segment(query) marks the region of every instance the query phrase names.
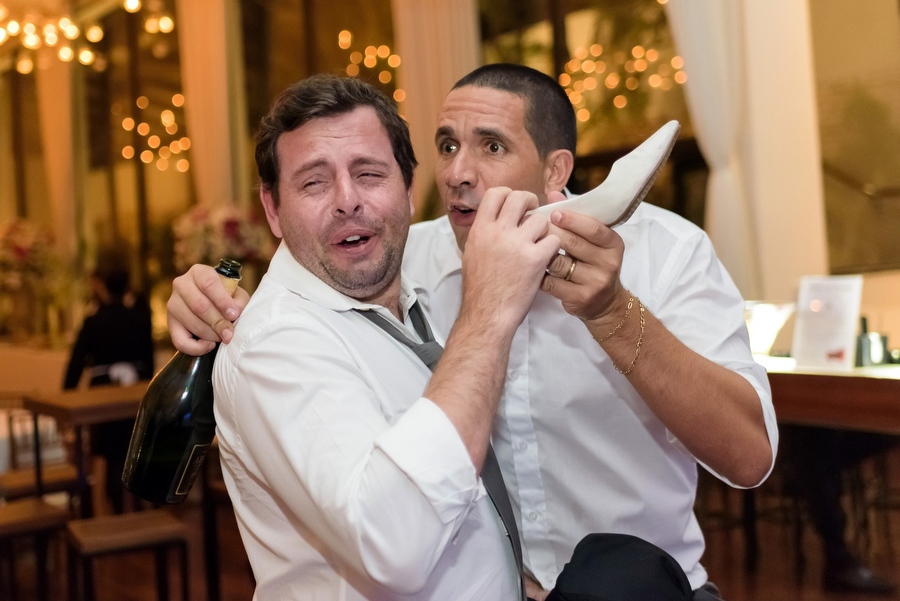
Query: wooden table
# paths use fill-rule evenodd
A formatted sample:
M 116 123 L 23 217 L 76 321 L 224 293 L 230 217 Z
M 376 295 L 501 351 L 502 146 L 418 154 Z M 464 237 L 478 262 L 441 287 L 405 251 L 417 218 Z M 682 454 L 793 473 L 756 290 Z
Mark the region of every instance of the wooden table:
M 900 365 L 886 365 L 855 369 L 849 372 L 835 372 L 798 368 L 791 359 L 756 357 L 767 368 L 777 420 L 781 424 L 791 424 L 899 435 L 900 431 Z M 749 488 L 743 496 L 743 517 L 748 569 L 755 568 L 758 546 L 755 526 L 756 518 L 755 491 Z
M 845 429 L 851 429 L 890 434 L 900 434 L 900 364 L 864 368 L 858 368 L 850 372 L 819 372 L 795 368 L 790 370 L 769 368 L 769 380 L 772 390 L 774 406 L 779 423 L 797 424 Z
M 42 472 L 38 431 L 38 416 L 42 414 L 54 417 L 60 425 L 67 424 L 74 428 L 75 436 L 75 462 L 79 477 L 80 497 L 79 513 L 81 517 L 90 517 L 93 513 L 92 500 L 88 476 L 90 472 L 90 453 L 84 450 L 84 433 L 89 426 L 102 423 L 135 418 L 141 400 L 149 383 L 145 381 L 131 386 L 120 387 L 112 386 L 104 386 L 47 394 L 29 394 L 23 398 L 23 408 L 32 412 L 35 430 L 35 466 L 38 488 L 42 488 Z

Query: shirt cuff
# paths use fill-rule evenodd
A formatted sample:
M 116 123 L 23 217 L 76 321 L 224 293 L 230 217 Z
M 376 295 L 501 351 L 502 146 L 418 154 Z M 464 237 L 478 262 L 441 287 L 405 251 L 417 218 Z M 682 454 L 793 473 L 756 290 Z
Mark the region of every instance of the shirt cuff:
M 461 512 L 467 511 L 484 493 L 468 452 L 457 431 L 444 412 L 427 398 L 421 397 L 389 428 L 375 440 L 375 446 L 383 451 L 410 479 L 428 500 L 443 523 L 447 524 L 457 519 Z

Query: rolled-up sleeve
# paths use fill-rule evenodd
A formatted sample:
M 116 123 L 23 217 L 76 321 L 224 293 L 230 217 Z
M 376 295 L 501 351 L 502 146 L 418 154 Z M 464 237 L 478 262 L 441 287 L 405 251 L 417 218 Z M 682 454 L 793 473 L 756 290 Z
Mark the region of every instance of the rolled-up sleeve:
M 773 468 L 778 444 L 778 427 L 766 370 L 752 359 L 744 316 L 744 300 L 727 271 L 716 256 L 711 243 L 705 233 L 699 232 L 668 255 L 656 281 L 654 291 L 654 313 L 676 337 L 693 350 L 714 362 L 730 369 L 747 380 L 758 395 L 772 453 L 769 474 Z M 707 469 L 724 481 L 734 484 L 704 464 Z M 676 439 L 669 433 L 670 441 Z

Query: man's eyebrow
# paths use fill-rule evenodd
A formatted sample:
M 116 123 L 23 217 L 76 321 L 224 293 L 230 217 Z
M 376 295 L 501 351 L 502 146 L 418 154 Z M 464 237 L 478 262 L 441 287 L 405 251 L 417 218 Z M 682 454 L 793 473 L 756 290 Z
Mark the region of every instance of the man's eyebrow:
M 385 168 L 390 167 L 390 162 L 370 156 L 361 156 L 354 158 L 351 162 L 351 167 L 359 167 L 372 166 Z
M 441 126 L 436 130 L 435 137 L 435 143 L 442 138 L 447 137 L 454 137 L 454 132 L 452 128 L 448 126 Z
M 485 127 L 475 128 L 475 134 L 482 138 L 494 138 L 506 144 L 510 143 L 510 138 L 502 130 L 494 128 Z
M 288 178 L 289 181 L 293 181 L 299 179 L 307 172 L 323 166 L 327 165 L 327 161 L 323 158 L 319 158 L 317 159 L 313 159 L 299 166 L 292 172 Z

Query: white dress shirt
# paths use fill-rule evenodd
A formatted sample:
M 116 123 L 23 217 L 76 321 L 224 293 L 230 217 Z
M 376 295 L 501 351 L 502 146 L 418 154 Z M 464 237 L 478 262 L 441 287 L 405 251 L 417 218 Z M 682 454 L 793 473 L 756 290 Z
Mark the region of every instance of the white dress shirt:
M 551 589 L 579 539 L 592 532 L 626 533 L 642 537 L 667 551 L 680 563 L 695 590 L 706 582 L 707 574 L 699 562 L 705 543 L 693 509 L 697 479 L 697 462 L 652 413 L 579 319 L 567 314 L 555 298 L 540 292 L 513 341 L 504 393 L 491 437 L 517 515 L 525 566 L 545 588 Z M 668 329 L 689 348 L 745 377 L 758 392 L 774 457 L 778 433 L 766 372 L 751 357 L 743 314 L 745 304 L 703 231 L 684 219 L 652 205 L 642 204 L 628 221 L 616 229 L 626 244 L 620 279 Z M 413 225 L 404 257 L 404 268 L 437 328 L 447 332 L 459 310 L 461 284 L 460 253 L 447 218 Z
M 283 243 L 235 328 L 233 341 L 219 348 L 214 370 L 215 408 L 224 475 L 257 584 L 256 600 L 517 600 L 518 581 L 509 544 L 457 431 L 439 408 L 421 395 L 432 372 L 408 349 L 352 309 L 376 309 L 415 340 L 419 337 L 382 307 L 362 304 L 333 290 L 301 266 Z M 417 297 L 404 282 L 401 300 L 404 316 Z

